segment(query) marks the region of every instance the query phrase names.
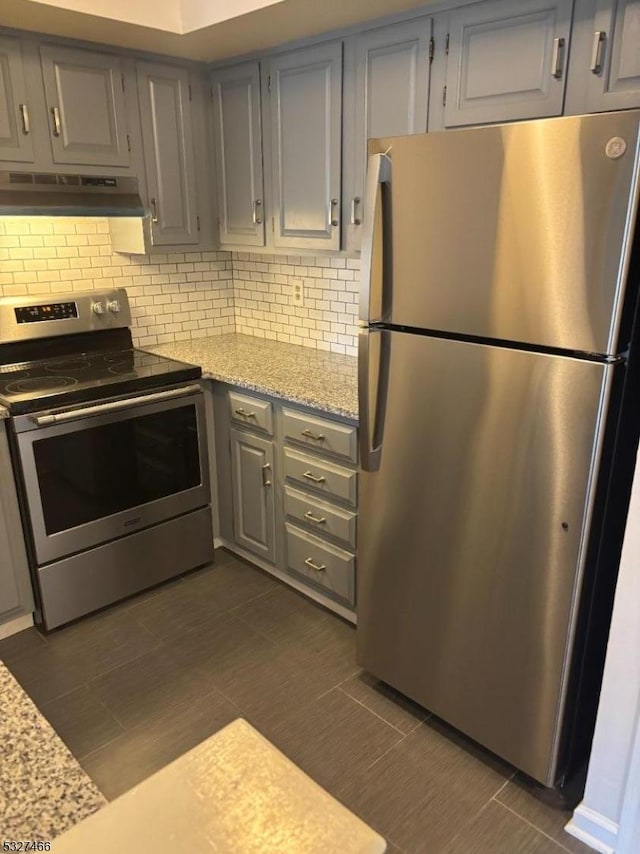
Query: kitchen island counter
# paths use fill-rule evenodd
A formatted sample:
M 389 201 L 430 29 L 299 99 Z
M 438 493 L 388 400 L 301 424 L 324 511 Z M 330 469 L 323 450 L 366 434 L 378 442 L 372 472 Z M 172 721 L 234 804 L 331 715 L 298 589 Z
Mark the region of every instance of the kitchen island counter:
M 357 376 L 357 358 L 240 334 L 227 334 L 218 336 L 162 344 L 146 349 L 162 355 L 201 366 L 204 378 L 216 380 L 315 408 L 357 421 L 358 415 Z
M 6 419 L 9 415 L 8 410 L 4 407 L 0 405 L 0 420 Z

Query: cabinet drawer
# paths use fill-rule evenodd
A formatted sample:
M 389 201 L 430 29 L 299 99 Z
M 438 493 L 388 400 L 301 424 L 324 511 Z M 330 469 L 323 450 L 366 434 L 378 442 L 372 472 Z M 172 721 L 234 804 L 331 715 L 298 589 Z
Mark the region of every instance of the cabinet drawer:
M 229 391 L 228 395 L 230 416 L 233 421 L 263 432 L 271 436 L 273 435 L 273 408 L 271 402 L 235 392 Z
M 351 554 L 316 538 L 291 525 L 286 524 L 288 570 L 304 577 L 327 591 L 353 605 L 355 601 L 355 557 Z
M 357 516 L 354 512 L 328 504 L 286 485 L 285 490 L 285 512 L 288 517 L 313 530 L 320 536 L 329 536 L 343 541 L 348 547 L 355 549 L 356 543 L 356 528 Z
M 305 454 L 286 448 L 285 453 L 285 475 L 287 479 L 322 494 L 340 499 L 356 507 L 357 502 L 357 472 L 345 468 Z
M 294 410 L 283 408 L 283 427 L 285 438 L 305 445 L 315 450 L 327 452 L 355 463 L 357 459 L 357 427 L 342 424 Z

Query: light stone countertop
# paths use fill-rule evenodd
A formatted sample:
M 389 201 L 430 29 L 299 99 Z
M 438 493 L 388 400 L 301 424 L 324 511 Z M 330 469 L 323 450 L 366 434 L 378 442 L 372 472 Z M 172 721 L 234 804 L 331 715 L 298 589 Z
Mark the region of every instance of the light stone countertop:
M 0 420 L 6 419 L 9 415 L 8 411 L 5 407 L 1 406 L 0 407 Z
M 59 854 L 112 854 L 116 852 L 137 852 L 141 854 L 214 854 L 326 854 L 333 851 L 342 854 L 383 854 L 386 848 L 385 840 L 313 781 L 245 721 L 238 719 L 233 722 L 57 839 L 53 850 Z
M 217 380 L 322 410 L 326 412 L 358 420 L 357 358 L 240 334 L 223 335 L 164 344 L 146 348 L 151 351 L 178 360 L 201 366 L 204 378 Z

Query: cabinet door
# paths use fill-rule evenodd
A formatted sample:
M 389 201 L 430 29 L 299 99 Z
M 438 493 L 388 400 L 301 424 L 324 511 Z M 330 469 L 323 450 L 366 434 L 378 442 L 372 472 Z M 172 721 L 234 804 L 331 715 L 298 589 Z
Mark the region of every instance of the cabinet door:
M 515 9 L 512 0 L 493 0 L 454 10 L 451 15 L 446 79 L 444 123 L 446 127 L 560 115 L 563 109 L 566 61 L 568 56 L 572 0 L 521 0 Z
M 0 623 L 31 613 L 34 605 L 17 497 L 14 482 L 8 444 L 4 426 L 0 421 Z
M 129 166 L 129 155 L 121 63 L 119 57 L 80 50 L 46 45 L 41 47 L 41 59 L 54 162 L 64 164 L 107 166 Z
M 262 138 L 260 112 L 260 71 L 258 62 L 252 62 L 214 73 L 212 79 L 217 179 L 219 198 L 219 238 L 221 244 L 264 246 L 265 240 L 262 157 Z
M 274 247 L 290 247 L 340 249 L 341 123 L 342 43 L 328 43 L 273 58 L 269 64 L 271 144 L 274 216 Z
M 367 158 L 367 142 L 369 138 L 392 136 L 426 132 L 427 123 L 430 62 L 429 56 L 432 22 L 430 17 L 375 30 L 355 37 L 347 43 L 345 59 L 345 134 L 343 155 L 345 159 L 345 187 L 343 216 L 347 248 L 355 250 L 360 248 L 362 209 Z
M 232 465 L 232 479 L 234 510 L 234 539 L 238 545 L 258 555 L 269 562 L 275 562 L 275 537 L 273 449 L 273 443 L 248 433 L 232 429 L 230 434 Z
M 588 75 L 587 110 L 593 112 L 640 107 L 640 0 L 597 0 L 593 32 L 593 38 L 589 69 L 584 68 L 583 73 Z
M 189 76 L 186 69 L 149 63 L 138 63 L 138 84 L 148 193 L 152 214 L 152 238 L 155 245 L 193 244 L 199 241 L 191 118 Z
M 30 132 L 29 113 L 20 40 L 2 37 L 0 41 L 0 160 L 28 162 L 34 162 L 33 149 Z

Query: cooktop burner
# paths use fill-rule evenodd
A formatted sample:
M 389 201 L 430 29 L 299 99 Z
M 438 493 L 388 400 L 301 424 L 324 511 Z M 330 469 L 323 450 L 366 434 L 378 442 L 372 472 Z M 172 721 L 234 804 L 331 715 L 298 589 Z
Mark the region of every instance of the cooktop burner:
M 201 368 L 151 353 L 134 349 L 86 352 L 52 358 L 0 365 L 0 403 L 15 415 L 86 401 L 90 401 L 184 382 L 201 377 Z
M 71 377 L 65 376 L 50 377 L 46 376 L 34 376 L 32 377 L 27 375 L 25 379 L 17 379 L 8 383 L 5 387 L 6 393 L 11 395 L 32 394 L 42 392 L 46 392 L 77 384 L 77 380 Z

